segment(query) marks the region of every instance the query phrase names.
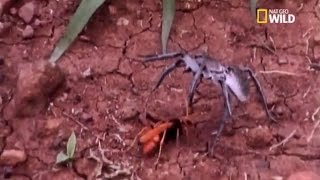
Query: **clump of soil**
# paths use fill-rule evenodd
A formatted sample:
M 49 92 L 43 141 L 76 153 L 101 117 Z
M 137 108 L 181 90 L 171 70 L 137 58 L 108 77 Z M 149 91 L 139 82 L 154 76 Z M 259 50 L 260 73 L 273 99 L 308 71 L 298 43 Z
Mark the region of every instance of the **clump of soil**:
M 271 132 L 269 128 L 266 126 L 260 126 L 249 130 L 247 137 L 247 145 L 253 148 L 263 148 L 268 147 L 271 143 L 273 137 Z
M 61 69 L 56 65 L 51 64 L 46 61 L 43 60 L 32 63 L 27 63 L 20 66 L 20 70 L 17 82 L 15 95 L 5 110 L 4 115 L 6 119 L 10 119 L 16 117 L 21 117 L 32 116 L 37 114 L 41 112 L 46 106 L 50 97 L 55 91 L 64 81 L 64 75 Z

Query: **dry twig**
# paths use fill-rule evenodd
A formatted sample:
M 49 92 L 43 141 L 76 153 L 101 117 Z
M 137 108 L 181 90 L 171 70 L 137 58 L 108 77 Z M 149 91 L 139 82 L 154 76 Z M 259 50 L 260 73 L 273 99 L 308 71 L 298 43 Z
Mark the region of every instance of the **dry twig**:
M 113 179 L 120 176 L 131 176 L 133 172 L 132 171 L 133 167 L 129 166 L 130 167 L 125 167 L 122 165 L 120 165 L 116 164 L 107 158 L 106 158 L 104 154 L 107 150 L 101 148 L 101 144 L 99 141 L 98 148 L 99 155 L 96 155 L 90 148 L 89 154 L 89 158 L 94 159 L 98 164 L 95 169 L 94 174 L 95 172 L 95 178 L 100 179 Z M 105 166 L 107 166 L 110 171 L 111 172 L 106 173 L 102 173 L 104 165 Z
M 320 106 L 317 108 L 316 109 L 313 113 L 311 117 L 313 122 L 314 120 L 315 122 L 316 117 L 315 116 L 319 113 L 320 109 Z
M 307 90 L 303 95 L 303 99 L 308 95 L 311 89 L 311 86 L 309 86 Z
M 290 72 L 275 70 L 271 70 L 267 71 L 259 71 L 259 73 L 264 74 L 279 74 L 293 76 L 302 76 L 302 75 Z
M 76 123 L 81 126 L 81 128 L 85 129 L 83 130 L 87 130 L 90 129 L 75 118 L 69 115 L 65 112 L 62 112 L 62 115 L 68 118 L 69 119 L 70 119 Z
M 315 124 L 308 138 L 307 139 L 308 144 L 312 139 L 314 135 L 315 131 L 318 127 L 320 124 L 320 120 L 318 120 Z
M 271 146 L 269 149 L 269 151 L 271 151 L 276 148 L 280 146 L 282 146 L 286 144 L 294 135 L 296 133 L 297 129 L 294 130 L 284 139 L 280 142 Z
M 297 12 L 299 12 L 303 9 L 304 5 L 304 3 L 301 3 L 297 10 Z

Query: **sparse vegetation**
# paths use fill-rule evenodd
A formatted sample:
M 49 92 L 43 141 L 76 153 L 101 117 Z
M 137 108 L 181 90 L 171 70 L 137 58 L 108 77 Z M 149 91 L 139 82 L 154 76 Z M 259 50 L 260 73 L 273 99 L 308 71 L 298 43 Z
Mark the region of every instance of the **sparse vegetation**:
M 62 151 L 57 155 L 56 160 L 56 164 L 58 164 L 68 162 L 73 159 L 76 148 L 77 141 L 76 136 L 74 132 L 72 132 L 68 140 L 66 147 L 66 153 L 65 153 Z
M 106 0 L 92 0 L 90 1 L 82 0 L 80 4 L 72 18 L 71 18 L 69 23 L 63 36 L 58 43 L 50 57 L 49 61 L 53 63 L 57 61 L 64 53 L 69 47 L 83 29 L 86 25 L 91 17 L 94 13 Z M 167 47 L 168 41 L 170 34 L 171 28 L 174 20 L 176 7 L 176 0 L 162 0 L 162 16 L 161 45 L 163 53 L 167 52 Z M 257 0 L 249 0 L 250 4 L 250 9 L 253 16 L 256 17 Z

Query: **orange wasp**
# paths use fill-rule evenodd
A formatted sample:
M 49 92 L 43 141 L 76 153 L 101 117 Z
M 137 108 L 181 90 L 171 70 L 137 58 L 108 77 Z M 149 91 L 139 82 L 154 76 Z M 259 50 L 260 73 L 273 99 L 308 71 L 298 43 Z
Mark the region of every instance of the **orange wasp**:
M 133 144 L 138 140 L 138 144 L 142 146 L 142 152 L 145 156 L 146 155 L 153 153 L 159 147 L 158 157 L 156 163 L 154 164 L 157 164 L 159 160 L 164 142 L 173 138 L 174 137 L 176 137 L 177 143 L 178 143 L 179 136 L 182 130 L 182 124 L 180 119 L 175 118 L 168 121 L 161 121 L 157 123 L 152 127 L 144 127 L 138 134 L 135 138 L 130 148 L 128 149 L 132 148 Z

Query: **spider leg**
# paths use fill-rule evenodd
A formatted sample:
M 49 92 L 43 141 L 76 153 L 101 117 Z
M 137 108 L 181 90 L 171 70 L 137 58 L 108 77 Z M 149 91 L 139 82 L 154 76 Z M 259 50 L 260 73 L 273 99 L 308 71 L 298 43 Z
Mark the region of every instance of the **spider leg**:
M 262 104 L 264 107 L 266 113 L 269 119 L 273 122 L 277 122 L 277 121 L 273 116 L 269 110 L 267 106 L 267 101 L 265 96 L 263 92 L 259 81 L 252 70 L 249 68 L 245 67 L 240 69 L 244 70 L 242 71 L 248 72 L 250 76 L 253 80 L 254 82 L 260 97 L 262 100 Z
M 224 98 L 224 110 L 223 117 L 220 119 L 219 126 L 218 130 L 215 137 L 213 139 L 211 144 L 209 148 L 209 155 L 212 156 L 214 152 L 214 149 L 219 140 L 220 137 L 225 126 L 226 121 L 232 116 L 231 105 L 231 99 L 229 95 L 230 95 L 228 90 L 227 86 L 224 81 L 220 81 L 220 85 L 221 85 Z
M 205 66 L 205 62 L 204 62 L 200 64 L 200 68 L 196 72 L 193 77 L 189 90 L 187 100 L 187 115 L 189 114 L 189 110 L 190 108 L 192 112 L 192 103 L 194 95 L 195 90 L 197 87 L 199 83 L 199 80 L 201 80 L 201 76 L 203 72 L 203 70 Z
M 144 58 L 144 62 L 156 61 L 157 60 L 162 60 L 170 58 L 174 58 L 183 56 L 185 54 L 181 52 L 171 52 L 173 53 L 160 54 L 156 55 L 152 55 L 140 56 Z
M 178 60 L 174 63 L 165 68 L 165 69 L 161 74 L 158 81 L 157 82 L 157 83 L 153 89 L 152 91 L 156 90 L 160 85 L 166 76 L 181 64 L 183 61 L 179 59 L 180 60 Z

